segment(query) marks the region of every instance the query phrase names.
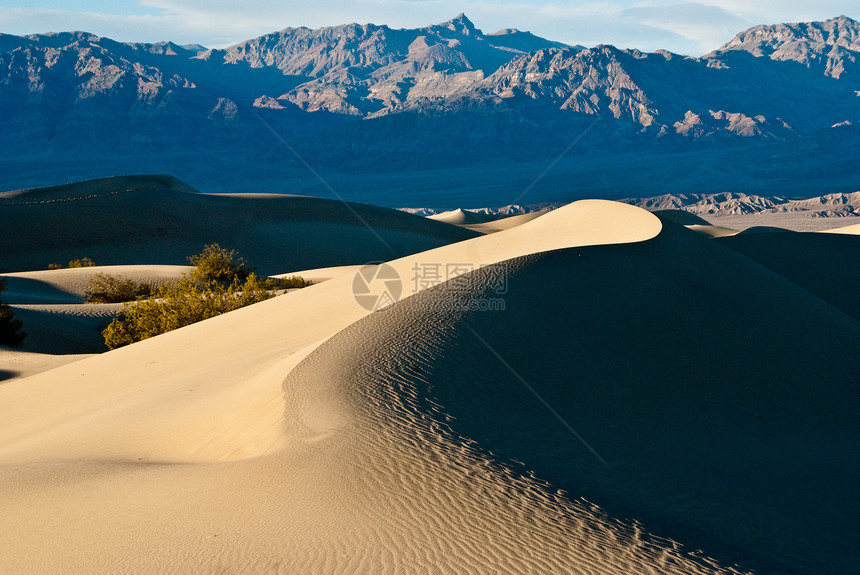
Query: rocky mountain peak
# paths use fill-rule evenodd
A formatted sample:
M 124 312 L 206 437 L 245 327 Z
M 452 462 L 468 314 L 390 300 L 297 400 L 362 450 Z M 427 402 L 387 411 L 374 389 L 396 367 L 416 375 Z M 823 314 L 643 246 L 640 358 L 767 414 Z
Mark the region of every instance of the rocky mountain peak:
M 81 45 L 98 44 L 103 40 L 99 36 L 83 31 L 71 31 L 73 32 L 50 33 L 27 35 L 26 39 L 31 41 L 43 48 L 52 48 L 59 49 L 67 47 L 71 45 Z
M 768 57 L 773 60 L 782 61 L 795 61 L 811 68 L 822 67 L 825 75 L 838 78 L 850 68 L 855 67 L 860 50 L 860 23 L 846 16 L 840 16 L 821 22 L 797 23 L 756 26 L 739 34 L 731 41 L 709 56 L 716 56 L 735 51 L 747 52 L 757 57 Z
M 496 157 L 497 148 L 532 157 L 567 145 L 567 134 L 586 130 L 595 150 L 719 148 L 725 146 L 782 145 L 772 157 L 794 175 L 805 152 L 795 154 L 793 147 L 821 141 L 836 151 L 834 177 L 854 178 L 856 159 L 843 151 L 860 146 L 857 90 L 860 73 L 860 25 L 845 16 L 823 22 L 756 27 L 743 33 L 710 58 L 690 58 L 665 52 L 653 54 L 601 45 L 589 49 L 568 46 L 514 29 L 485 35 L 462 14 L 448 22 L 415 29 L 353 24 L 315 29 L 288 28 L 223 49 L 201 51 L 202 46 L 181 46 L 171 42 L 129 45 L 81 31 L 25 37 L 0 34 L 0 143 L 13 150 L 122 150 L 130 153 L 159 142 L 175 146 L 220 146 L 225 150 L 240 141 L 249 154 L 269 153 L 251 136 L 259 132 L 257 113 L 300 139 L 321 158 L 344 158 L 360 167 L 374 154 L 410 159 L 441 151 L 435 157 L 458 162 L 467 157 Z M 468 154 L 451 146 L 474 141 Z M 357 149 L 375 150 L 359 160 Z M 88 134 L 94 144 L 81 143 L 81 134 Z M 520 140 L 536 146 L 524 152 Z M 430 125 L 430 136 L 415 137 Z
M 471 36 L 481 35 L 483 33 L 478 29 L 475 26 L 464 13 L 461 13 L 448 22 L 440 24 L 439 27 L 443 27 L 462 35 Z

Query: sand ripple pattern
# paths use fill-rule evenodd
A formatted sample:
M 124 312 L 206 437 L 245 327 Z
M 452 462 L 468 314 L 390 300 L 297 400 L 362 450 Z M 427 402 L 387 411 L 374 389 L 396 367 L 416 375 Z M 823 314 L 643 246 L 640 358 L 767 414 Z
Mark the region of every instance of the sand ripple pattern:
M 284 384 L 288 423 L 302 415 L 302 404 L 319 392 L 323 397 L 283 439 L 288 452 L 298 444 L 320 445 L 338 438 L 338 474 L 350 484 L 343 494 L 344 515 L 362 522 L 360 531 L 334 527 L 320 546 L 327 550 L 326 573 L 685 573 L 739 573 L 685 550 L 675 542 L 650 535 L 638 524 L 616 521 L 587 500 L 574 500 L 544 481 L 518 473 L 468 437 L 459 436 L 451 426 L 452 416 L 432 398 L 435 385 L 457 385 L 461 382 L 433 380 L 433 365 L 447 341 L 463 335 L 453 330 L 458 314 L 425 314 L 423 307 L 439 295 L 417 296 L 349 327 L 321 347 L 292 372 Z M 344 414 L 340 422 L 316 416 L 334 411 Z

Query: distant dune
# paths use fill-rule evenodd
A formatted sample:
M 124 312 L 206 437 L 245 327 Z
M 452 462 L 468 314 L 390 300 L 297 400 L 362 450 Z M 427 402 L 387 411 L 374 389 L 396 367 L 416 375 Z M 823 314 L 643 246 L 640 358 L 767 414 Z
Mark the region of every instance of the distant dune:
M 0 347 L 0 384 L 7 380 L 27 377 L 76 361 L 89 357 L 89 354 L 62 354 L 58 355 L 28 352 Z
M 855 224 L 837 228 L 829 229 L 826 231 L 830 233 L 847 234 L 860 235 L 860 223 Z
M 0 273 L 46 269 L 49 263 L 60 263 L 86 256 L 103 265 L 154 264 L 187 264 L 187 256 L 200 252 L 205 244 L 216 242 L 237 251 L 266 275 L 287 270 L 383 261 L 472 237 L 477 233 L 387 208 L 306 197 L 271 195 L 262 196 L 210 195 L 197 193 L 181 182 L 168 176 L 132 176 L 101 179 L 56 187 L 6 193 L 0 196 L 3 224 L 0 228 Z
M 21 349 L 28 352 L 59 355 L 97 353 L 106 351 L 102 331 L 122 309 L 122 304 L 84 304 L 84 294 L 92 278 L 99 273 L 132 280 L 154 286 L 177 279 L 194 268 L 187 266 L 152 265 L 147 266 L 99 266 L 2 274 L 7 283 L 7 289 L 2 294 L 2 300 L 11 306 L 17 318 L 24 322 L 27 335 Z M 0 357 L 0 367 L 5 363 Z
M 853 361 L 860 344 L 860 324 L 850 298 L 828 296 L 825 282 L 856 294 L 856 276 L 840 270 L 857 248 L 854 235 L 778 233 L 714 239 L 636 207 L 614 202 L 582 200 L 517 226 L 388 261 L 403 294 L 390 308 L 373 313 L 356 300 L 356 277 L 349 268 L 317 270 L 321 283 L 145 341 L 27 377 L 0 381 L 0 528 L 5 537 L 0 570 L 5 572 L 495 573 L 702 573 L 850 573 L 860 561 L 856 544 L 860 384 Z M 785 271 L 773 243 L 784 240 L 786 253 L 831 252 L 808 270 L 803 263 Z M 445 281 L 422 284 L 418 269 L 460 269 Z
M 492 233 L 515 227 L 543 215 L 548 210 L 539 210 L 511 215 L 503 213 L 489 213 L 458 209 L 428 216 L 428 218 L 463 227 L 467 229 L 481 233 Z
M 860 266 L 855 263 L 860 260 L 860 236 L 852 234 L 817 234 L 788 232 L 782 233 L 742 234 L 717 240 L 780 275 L 856 319 L 860 321 Z
M 429 219 L 457 225 L 478 224 L 484 223 L 498 219 L 498 216 L 460 209 L 450 211 L 442 212 L 428 216 Z
M 84 295 L 93 277 L 98 274 L 105 274 L 129 279 L 155 286 L 168 281 L 179 279 L 184 273 L 188 273 L 194 268 L 189 265 L 180 266 L 170 265 L 127 265 L 125 266 L 99 266 L 11 273 L 2 274 L 6 279 L 7 287 L 2 296 L 4 302 L 12 304 L 76 304 L 84 302 Z

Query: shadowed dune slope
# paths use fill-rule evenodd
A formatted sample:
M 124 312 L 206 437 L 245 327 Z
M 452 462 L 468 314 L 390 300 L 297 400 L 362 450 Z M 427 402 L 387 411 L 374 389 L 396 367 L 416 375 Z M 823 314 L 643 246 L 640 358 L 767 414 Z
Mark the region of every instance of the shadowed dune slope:
M 270 443 L 282 421 L 279 409 L 272 418 L 271 405 L 280 401 L 280 384 L 289 369 L 321 342 L 371 312 L 355 301 L 353 274 L 347 274 L 56 370 L 0 387 L 0 457 L 31 462 L 43 459 L 139 457 L 177 462 L 221 460 L 248 457 Z M 532 253 L 580 245 L 642 241 L 656 236 L 662 227 L 658 218 L 639 208 L 607 201 L 581 201 L 512 229 L 387 262 L 402 278 L 404 297 L 415 287 L 409 277 L 417 266 L 474 265 L 491 264 Z M 187 401 L 189 388 L 194 390 L 193 399 L 203 403 L 195 409 Z
M 12 304 L 78 304 L 84 302 L 85 293 L 89 287 L 90 281 L 99 273 L 156 286 L 166 282 L 180 279 L 183 274 L 187 274 L 194 270 L 193 266 L 163 265 L 129 266 L 98 266 L 1 274 L 7 280 L 7 289 L 3 293 L 3 301 Z
M 306 197 L 288 196 L 222 196 L 197 193 L 170 176 L 128 176 L 4 194 L 0 198 L 0 267 L 0 271 L 20 271 L 47 268 L 49 263 L 65 263 L 74 258 L 89 257 L 99 264 L 187 264 L 187 256 L 199 252 L 204 244 L 215 242 L 240 252 L 260 273 L 268 275 L 289 270 L 388 260 L 477 236 L 475 232 L 387 208 Z
M 323 360 L 321 371 L 283 383 L 286 375 L 322 341 L 368 315 L 351 297 L 352 277 L 341 277 L 124 348 L 0 386 L 0 529 L 7 537 L 0 568 L 9 573 L 41 571 L 96 572 L 436 573 L 441 572 L 640 573 L 651 571 L 684 574 L 727 572 L 629 524 L 622 525 L 590 504 L 574 500 L 535 479 L 519 476 L 469 442 L 447 434 L 443 414 L 415 410 L 413 392 L 386 384 L 356 387 L 354 381 L 327 378 L 330 347 L 302 368 Z M 600 242 L 645 241 L 660 232 L 660 221 L 638 208 L 604 202 L 580 202 L 517 228 L 391 262 L 403 274 L 421 262 L 493 263 L 535 252 Z M 356 342 L 350 334 L 368 335 L 360 325 L 335 346 L 349 356 L 356 346 L 376 347 L 375 337 Z M 380 359 L 402 352 L 406 341 L 381 354 Z
M 13 307 L 15 317 L 23 322 L 27 335 L 20 350 L 27 352 L 46 354 L 86 354 L 106 351 L 102 331 L 122 309 L 122 304 L 84 304 L 85 293 L 93 277 L 100 273 L 148 284 L 152 286 L 179 279 L 182 275 L 194 269 L 190 266 L 99 266 L 1 274 L 7 280 L 7 288 L 3 293 L 3 301 Z M 49 366 L 50 362 L 39 362 Z
M 728 564 L 755 568 L 760 573 L 842 573 L 857 572 L 856 519 L 860 510 L 856 487 L 860 479 L 860 378 L 852 361 L 860 347 L 860 323 L 788 281 L 714 241 L 666 222 L 659 237 L 640 244 L 575 248 L 509 261 L 507 294 L 496 293 L 498 273 L 477 272 L 456 291 L 444 284 L 364 319 L 323 344 L 290 374 L 283 386 L 287 397 L 298 387 L 323 390 L 326 402 L 346 414 L 341 422 L 305 415 L 306 432 L 348 434 L 367 449 L 355 477 L 360 484 L 369 469 L 398 457 L 381 430 L 397 433 L 442 468 L 457 445 L 541 486 L 537 496 L 563 492 L 565 501 L 586 497 L 617 518 L 638 520 L 640 533 L 669 537 Z M 367 484 L 367 491 L 380 495 L 373 517 L 378 529 L 390 528 L 398 505 L 411 507 L 448 527 L 446 498 L 427 504 L 422 476 L 392 485 Z M 472 298 L 505 298 L 505 311 L 450 312 Z M 566 545 L 581 550 L 596 542 L 597 532 L 570 529 Z M 574 516 L 564 504 L 555 505 L 562 522 Z M 457 476 L 440 489 L 456 494 Z M 288 403 L 286 420 L 301 415 Z M 386 535 L 405 545 L 394 527 Z M 598 562 L 592 572 L 612 572 Z M 486 567 L 492 573 L 493 557 L 488 553 Z
M 740 234 L 736 236 L 721 238 L 718 241 L 783 276 L 850 315 L 860 320 L 860 251 L 860 236 L 851 234 L 809 233 L 794 233 Z
M 12 306 L 16 318 L 22 321 L 27 335 L 20 349 L 24 352 L 47 354 L 89 354 L 107 351 L 102 332 L 121 311 L 124 304 L 118 304 L 52 304 L 48 305 L 28 304 Z
M 659 210 L 652 212 L 663 220 L 686 226 L 693 225 L 709 225 L 711 223 L 696 214 L 684 210 L 676 209 L 668 209 L 666 210 Z

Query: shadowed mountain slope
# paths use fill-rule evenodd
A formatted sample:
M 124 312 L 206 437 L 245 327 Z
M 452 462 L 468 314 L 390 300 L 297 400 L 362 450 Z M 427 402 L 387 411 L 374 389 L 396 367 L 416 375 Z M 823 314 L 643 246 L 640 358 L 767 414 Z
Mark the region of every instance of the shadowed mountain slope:
M 496 196 L 482 204 L 494 205 L 515 179 L 513 198 L 528 187 L 534 202 L 642 196 L 670 192 L 733 190 L 790 196 L 806 193 L 857 192 L 857 157 L 843 153 L 860 142 L 860 102 L 856 93 L 859 23 L 845 16 L 821 22 L 753 28 L 714 53 L 698 58 L 661 51 L 650 53 L 604 45 L 586 48 L 565 46 L 518 31 L 486 35 L 462 14 L 448 22 L 405 31 L 369 24 L 352 24 L 316 29 L 288 28 L 220 50 L 187 49 L 173 44 L 125 44 L 83 32 L 0 38 L 0 144 L 10 151 L 0 162 L 0 189 L 27 187 L 118 173 L 173 173 L 204 191 L 287 191 L 317 195 L 331 193 L 306 171 L 309 164 L 331 182 L 349 180 L 339 187 L 346 198 L 392 206 L 456 207 L 469 195 L 442 202 L 440 196 L 462 189 L 464 178 L 441 179 L 447 169 L 468 169 L 467 181 L 485 186 Z M 423 188 L 420 203 L 401 201 L 417 188 Z M 567 155 L 554 169 L 557 174 L 544 174 L 548 163 Z M 358 186 L 356 175 L 369 178 Z

